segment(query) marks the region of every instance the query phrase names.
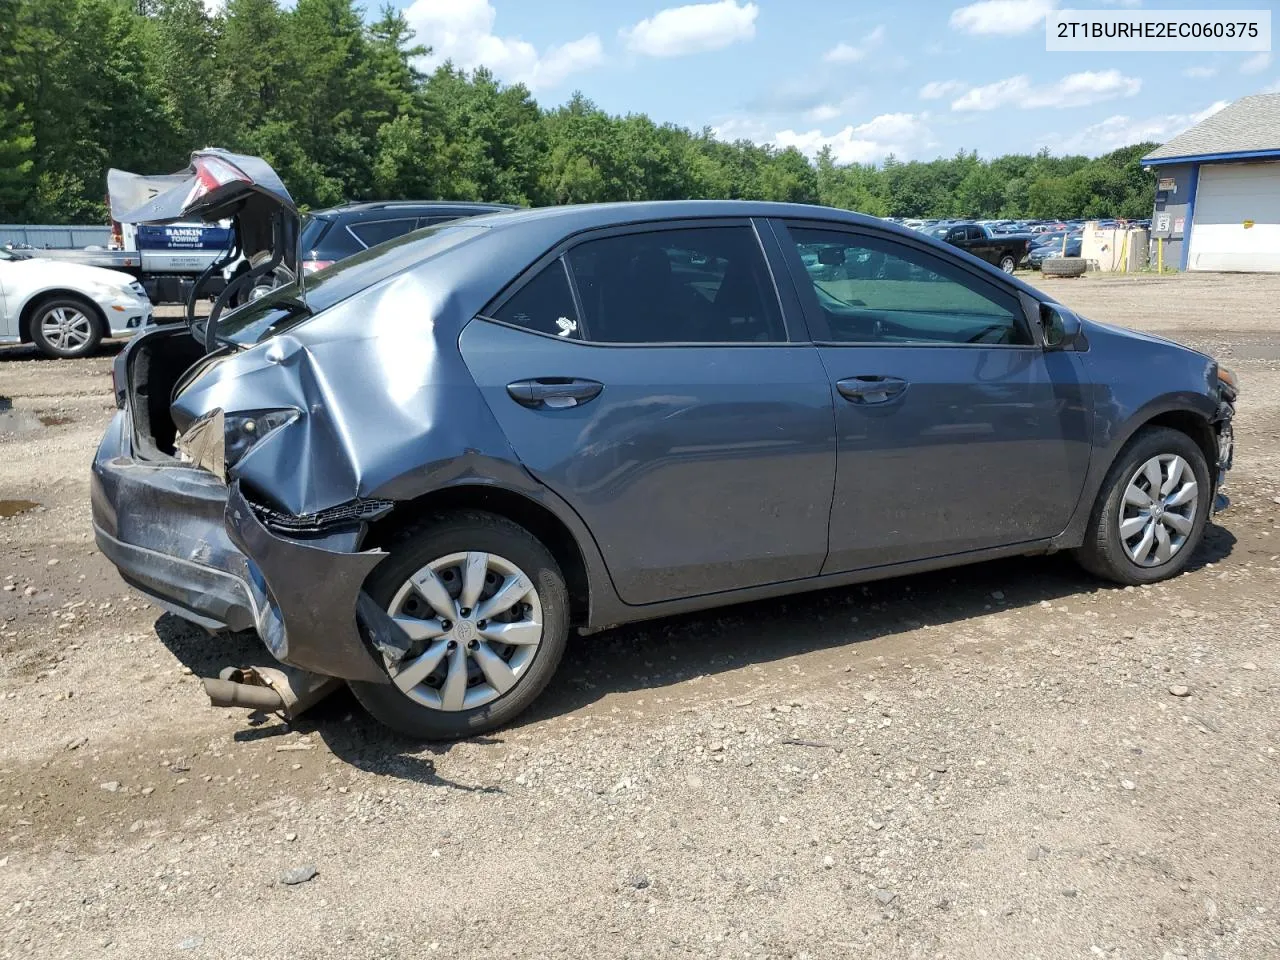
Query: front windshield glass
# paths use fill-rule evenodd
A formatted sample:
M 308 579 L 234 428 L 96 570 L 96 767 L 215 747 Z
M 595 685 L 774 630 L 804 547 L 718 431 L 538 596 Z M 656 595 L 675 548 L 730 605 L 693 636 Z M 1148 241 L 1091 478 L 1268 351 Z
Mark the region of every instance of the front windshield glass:
M 265 295 L 223 315 L 218 319 L 215 334 L 220 342 L 249 346 L 291 329 L 315 314 L 386 279 L 483 233 L 488 228 L 460 225 L 447 224 L 414 231 L 370 248 L 303 279 L 275 289 Z

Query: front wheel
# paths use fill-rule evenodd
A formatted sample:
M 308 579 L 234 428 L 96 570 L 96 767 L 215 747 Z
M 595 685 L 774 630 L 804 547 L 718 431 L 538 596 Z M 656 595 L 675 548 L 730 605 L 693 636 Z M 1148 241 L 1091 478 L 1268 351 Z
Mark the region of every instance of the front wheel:
M 1189 436 L 1171 428 L 1145 428 L 1127 445 L 1107 475 L 1094 506 L 1085 542 L 1076 554 L 1081 565 L 1098 576 L 1126 585 L 1139 585 L 1167 579 L 1180 573 L 1187 565 L 1202 536 L 1212 500 L 1211 480 L 1205 454 Z
M 60 297 L 48 301 L 38 306 L 32 315 L 30 332 L 33 343 L 42 353 L 51 358 L 72 359 L 87 356 L 96 348 L 101 339 L 102 333 L 95 309 L 86 302 L 74 297 Z
M 466 512 L 445 516 L 405 533 L 388 558 L 372 573 L 365 590 L 390 614 L 412 642 L 407 655 L 396 663 L 383 658 L 391 683 L 351 682 L 354 695 L 377 720 L 408 736 L 433 740 L 457 739 L 502 726 L 527 708 L 545 687 L 557 667 L 568 640 L 568 598 L 563 576 L 548 548 L 520 526 L 490 513 Z

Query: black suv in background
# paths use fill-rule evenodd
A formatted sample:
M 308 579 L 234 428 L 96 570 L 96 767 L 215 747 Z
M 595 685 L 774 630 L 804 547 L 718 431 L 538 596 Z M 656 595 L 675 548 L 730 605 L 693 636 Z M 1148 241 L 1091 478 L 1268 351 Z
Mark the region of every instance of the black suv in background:
M 303 225 L 300 245 L 302 253 L 301 265 L 304 272 L 314 272 L 378 244 L 417 229 L 456 219 L 516 209 L 513 205 L 505 204 L 453 201 L 387 201 L 348 204 L 312 212 Z

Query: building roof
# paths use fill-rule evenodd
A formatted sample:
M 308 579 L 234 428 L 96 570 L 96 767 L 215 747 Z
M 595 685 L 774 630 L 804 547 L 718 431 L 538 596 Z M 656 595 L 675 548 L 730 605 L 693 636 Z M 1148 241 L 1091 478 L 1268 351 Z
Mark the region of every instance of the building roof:
M 1154 165 L 1185 161 L 1222 160 L 1274 156 L 1280 159 L 1280 93 L 1245 96 L 1192 127 L 1145 156 L 1142 162 Z

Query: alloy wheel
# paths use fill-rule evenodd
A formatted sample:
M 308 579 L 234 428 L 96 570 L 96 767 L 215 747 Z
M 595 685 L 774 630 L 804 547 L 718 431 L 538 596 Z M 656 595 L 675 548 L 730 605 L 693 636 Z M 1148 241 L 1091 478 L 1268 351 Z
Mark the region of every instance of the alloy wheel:
M 1131 561 L 1142 567 L 1156 567 L 1168 562 L 1182 549 L 1193 530 L 1199 499 L 1198 485 L 1192 468 L 1184 458 L 1175 454 L 1162 454 L 1150 458 L 1138 467 L 1128 481 L 1120 506 L 1119 535 L 1126 554 Z
M 543 639 L 543 610 L 532 580 L 516 565 L 495 553 L 471 552 L 448 554 L 421 567 L 395 592 L 387 611 L 414 644 L 398 664 L 387 664 L 392 681 L 409 698 L 431 709 L 453 712 L 481 707 L 510 691 L 528 671 Z
M 41 332 L 46 342 L 57 349 L 72 350 L 82 347 L 89 342 L 93 334 L 92 320 L 82 311 L 70 306 L 57 306 L 45 313 L 41 319 Z

